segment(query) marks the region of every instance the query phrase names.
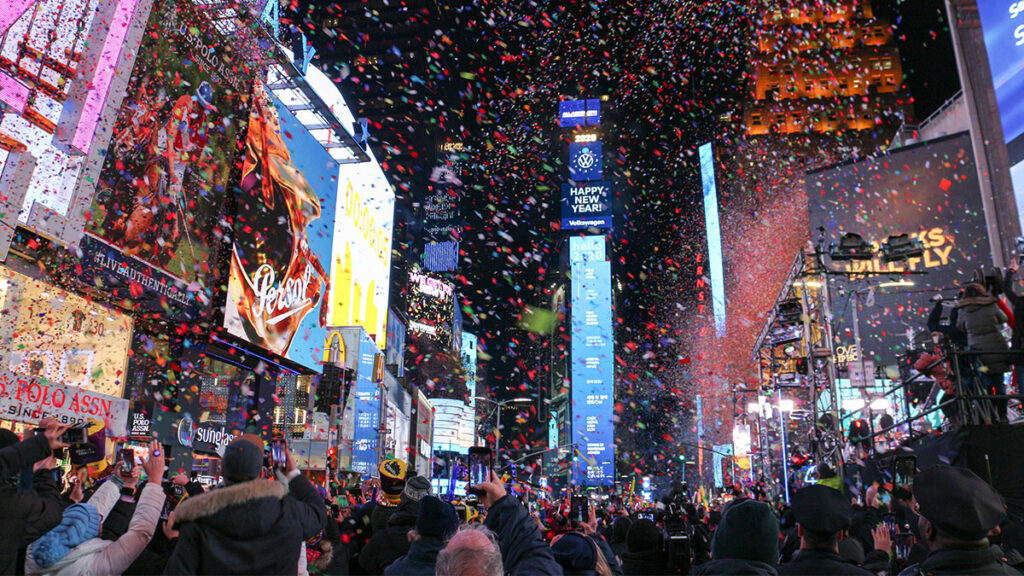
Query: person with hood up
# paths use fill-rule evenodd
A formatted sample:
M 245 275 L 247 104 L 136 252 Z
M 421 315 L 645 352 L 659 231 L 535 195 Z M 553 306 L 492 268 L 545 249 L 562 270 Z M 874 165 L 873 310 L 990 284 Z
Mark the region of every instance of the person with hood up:
M 67 576 L 101 574 L 121 574 L 130 566 L 149 543 L 155 531 L 165 497 L 161 483 L 166 467 L 160 444 L 155 441 L 150 444 L 150 456 L 142 466 L 148 478 L 126 532 L 115 541 L 101 539 L 101 524 L 120 497 L 120 481 L 111 479 L 100 486 L 87 503 L 77 503 L 65 509 L 59 525 L 42 536 L 27 548 L 26 575 Z
M 384 575 L 389 576 L 432 576 L 435 572 L 435 568 L 438 555 L 445 546 L 446 541 L 455 533 L 459 525 L 459 520 L 453 505 L 428 494 L 419 500 L 419 512 L 414 530 L 409 533 L 411 543 L 408 554 L 396 560 L 384 570 Z
M 404 483 L 404 488 L 399 497 L 399 504 L 387 521 L 386 527 L 382 530 L 375 530 L 373 535 L 359 555 L 360 566 L 369 574 L 381 574 L 393 562 L 410 551 L 410 543 L 406 534 L 416 526 L 419 513 L 419 500 L 430 493 L 430 482 L 422 476 L 414 476 Z M 384 509 L 379 506 L 377 510 Z
M 45 433 L 35 435 L 20 442 L 15 434 L 9 430 L 0 429 L 0 575 L 16 574 L 19 552 L 31 542 L 60 523 L 63 509 L 60 493 L 52 469 L 56 464 L 52 452 L 65 446 L 59 439 L 67 427 L 61 426 L 54 419 L 45 419 L 39 423 Z M 19 488 L 21 470 L 31 466 L 33 470 L 32 488 L 24 491 Z
M 965 286 L 963 296 L 957 303 L 958 315 L 957 321 L 958 327 L 967 334 L 968 350 L 985 353 L 977 357 L 978 373 L 981 385 L 987 393 L 998 395 L 1006 395 L 1003 374 L 1009 369 L 1008 358 L 1008 344 L 1002 333 L 1003 326 L 1008 320 L 1007 316 L 997 305 L 997 300 L 980 284 L 972 283 Z M 1007 400 L 1003 399 L 993 401 L 997 419 L 1006 421 Z
M 612 572 L 594 539 L 577 532 L 569 532 L 558 536 L 552 541 L 551 550 L 557 562 L 562 568 L 562 573 L 566 576 L 612 576 Z
M 742 575 L 777 576 L 776 566 L 779 556 L 779 523 L 770 506 L 766 503 L 745 499 L 731 503 L 724 511 L 721 522 L 712 540 L 712 560 L 695 568 L 692 572 L 695 576 Z
M 623 555 L 628 551 L 627 536 L 633 521 L 627 516 L 622 516 L 615 519 L 609 532 L 609 544 L 612 550 L 620 561 Z
M 286 460 L 278 482 L 261 478 L 264 455 L 262 439 L 252 434 L 245 434 L 228 444 L 222 459 L 222 468 L 225 485 L 206 493 L 190 497 L 181 502 L 175 510 L 175 521 L 179 534 L 178 542 L 165 568 L 166 574 L 297 574 L 302 543 L 320 533 L 326 521 L 326 510 L 322 498 L 296 466 L 290 454 L 285 450 Z
M 664 535 L 654 522 L 645 518 L 640 518 L 630 526 L 627 537 L 627 551 L 621 555 L 622 567 L 625 576 L 635 576 L 660 575 L 669 573 L 668 562 L 668 556 L 664 549 Z

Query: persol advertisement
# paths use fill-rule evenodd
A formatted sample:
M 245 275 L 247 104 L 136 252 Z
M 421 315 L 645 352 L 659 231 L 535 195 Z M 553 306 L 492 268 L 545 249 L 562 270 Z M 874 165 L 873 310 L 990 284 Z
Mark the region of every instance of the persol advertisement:
M 328 307 L 329 264 L 333 241 L 339 165 L 292 114 L 259 84 L 254 94 L 237 203 L 238 216 L 236 221 L 224 325 L 231 334 L 309 367 L 316 367 L 323 357 Z

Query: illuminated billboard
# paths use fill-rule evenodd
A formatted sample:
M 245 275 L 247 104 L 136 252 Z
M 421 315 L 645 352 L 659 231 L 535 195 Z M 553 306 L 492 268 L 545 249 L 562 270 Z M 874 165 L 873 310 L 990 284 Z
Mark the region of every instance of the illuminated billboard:
M 977 9 L 981 24 L 1003 132 L 1003 137 L 1007 147 L 1013 185 L 1019 209 L 1024 207 L 1024 4 L 1018 1 L 1002 0 L 978 0 Z
M 710 142 L 699 146 L 699 153 L 707 243 L 709 256 L 709 269 L 716 334 L 720 338 L 726 336 L 726 313 L 722 249 L 713 150 Z
M 564 100 L 559 102 L 558 120 L 560 127 L 597 126 L 601 123 L 600 99 L 588 99 L 586 100 Z
M 612 224 L 611 183 L 607 181 L 596 181 L 577 184 L 562 183 L 561 212 L 562 213 L 561 226 L 562 230 L 593 228 L 610 228 Z
M 405 373 L 404 364 L 404 356 L 406 344 L 406 328 L 405 324 L 394 311 L 389 309 L 388 314 L 386 348 L 385 346 L 386 364 L 396 366 L 396 374 L 399 378 L 403 377 Z
M 0 266 L 0 310 L 4 310 L 4 321 L 0 323 L 0 383 L 21 380 L 57 383 L 114 397 L 122 396 L 133 325 L 131 317 L 61 289 L 30 278 Z
M 461 339 L 461 353 L 462 363 L 469 400 L 472 407 L 476 406 L 477 384 L 478 344 L 478 338 L 473 334 L 463 331 Z
M 572 361 L 571 380 L 573 464 L 573 483 L 577 485 L 610 485 L 614 483 L 614 352 L 610 262 L 605 259 L 605 239 L 602 235 L 583 238 L 570 237 L 571 301 L 571 347 Z
M 218 222 L 224 212 L 229 179 L 243 145 L 253 73 L 243 55 L 218 31 L 204 14 L 187 2 L 158 2 L 153 8 L 145 37 L 129 83 L 125 102 L 118 113 L 91 209 L 82 248 L 85 268 L 95 270 L 104 284 L 124 287 L 125 297 L 138 298 L 144 291 L 177 302 L 182 292 L 202 293 L 210 270 L 211 255 L 219 247 Z M 140 278 L 125 278 L 118 267 L 95 261 L 99 252 L 108 260 L 102 244 L 147 265 Z M 179 297 L 167 294 L 171 285 Z
M 333 242 L 338 164 L 325 149 L 277 98 L 270 96 L 260 83 L 254 92 L 236 207 L 237 212 L 224 323 L 229 333 L 308 367 L 316 367 L 322 359 L 327 313 L 328 270 Z
M 569 143 L 569 167 L 570 179 L 576 182 L 603 179 L 603 158 L 602 145 L 600 141 L 585 143 Z
M 90 153 L 104 149 L 110 139 L 106 113 L 117 107 L 123 94 L 125 75 L 117 72 L 131 67 L 150 3 L 143 0 L 17 0 L 0 8 L 0 104 L 0 193 L 10 205 L 2 206 L 4 223 L 28 225 L 59 240 L 68 241 L 66 235 L 77 239 L 82 227 L 80 199 L 91 196 L 103 156 Z
M 876 246 L 891 235 L 907 233 L 922 241 L 923 255 L 886 264 L 879 255 L 873 260 L 835 262 L 835 266 L 849 272 L 872 272 L 872 280 L 854 277 L 849 284 L 860 292 L 847 305 L 835 307 L 834 329 L 839 347 L 855 345 L 853 308 L 857 309 L 864 358 L 880 364 L 895 364 L 908 349 L 913 338 L 927 335 L 927 318 L 933 306 L 927 296 L 941 289 L 949 301 L 957 296 L 957 286 L 971 281 L 975 272 L 990 263 L 991 256 L 970 137 L 965 133 L 893 150 L 889 153 L 808 173 L 806 180 L 810 231 L 813 238 L 821 226 L 834 242 L 844 233 L 857 233 Z M 900 275 L 905 270 L 926 273 L 922 275 Z
M 460 243 L 457 241 L 442 241 L 438 242 L 427 242 L 424 246 L 424 250 L 422 258 L 423 264 L 428 271 L 435 272 L 441 272 L 452 271 L 456 269 L 458 265 Z
M 423 273 L 411 272 L 409 276 L 409 291 L 408 302 L 409 332 L 428 336 L 444 348 L 450 348 L 452 343 L 454 315 L 454 284 Z
M 463 400 L 453 399 L 432 399 L 434 409 L 433 432 L 433 445 L 435 449 L 467 455 L 469 448 L 475 445 L 475 434 L 474 427 L 476 420 L 474 416 L 474 409 Z
M 339 173 L 338 200 L 333 243 L 333 256 L 330 269 L 331 289 L 329 324 L 337 326 L 363 326 L 382 350 L 385 346 L 391 264 L 391 246 L 394 216 L 394 193 L 381 168 L 375 161 L 355 164 L 342 164 Z

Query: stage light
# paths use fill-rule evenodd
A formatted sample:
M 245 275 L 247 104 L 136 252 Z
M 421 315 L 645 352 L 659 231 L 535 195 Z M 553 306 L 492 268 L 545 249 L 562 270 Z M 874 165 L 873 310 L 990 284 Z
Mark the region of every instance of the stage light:
M 882 243 L 880 248 L 885 262 L 890 262 L 922 256 L 924 251 L 923 244 L 919 238 L 912 237 L 908 234 L 890 235 L 887 240 Z
M 914 281 L 903 279 L 899 280 L 896 280 L 884 282 L 879 284 L 879 288 L 900 287 L 911 287 L 915 285 Z
M 871 246 L 865 241 L 861 235 L 854 233 L 847 233 L 840 239 L 840 243 L 837 245 L 833 243 L 830 248 L 830 256 L 832 260 L 840 261 L 845 260 L 870 260 L 875 256 Z

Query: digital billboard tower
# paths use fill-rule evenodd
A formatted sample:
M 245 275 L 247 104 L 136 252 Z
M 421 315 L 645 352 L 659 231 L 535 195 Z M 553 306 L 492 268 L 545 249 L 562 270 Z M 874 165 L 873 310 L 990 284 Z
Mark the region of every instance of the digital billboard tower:
M 555 428 L 568 425 L 571 444 L 571 483 L 578 486 L 613 485 L 615 480 L 614 455 L 614 354 L 611 269 L 606 236 L 599 232 L 612 227 L 611 184 L 604 169 L 601 124 L 602 99 L 566 100 L 559 103 L 558 122 L 560 127 L 568 132 L 568 182 L 561 186 L 561 229 L 566 230 L 585 230 L 587 235 L 569 236 L 570 315 L 571 341 L 570 387 L 568 411 L 565 406 L 552 407 L 552 415 L 562 420 L 553 422 Z

